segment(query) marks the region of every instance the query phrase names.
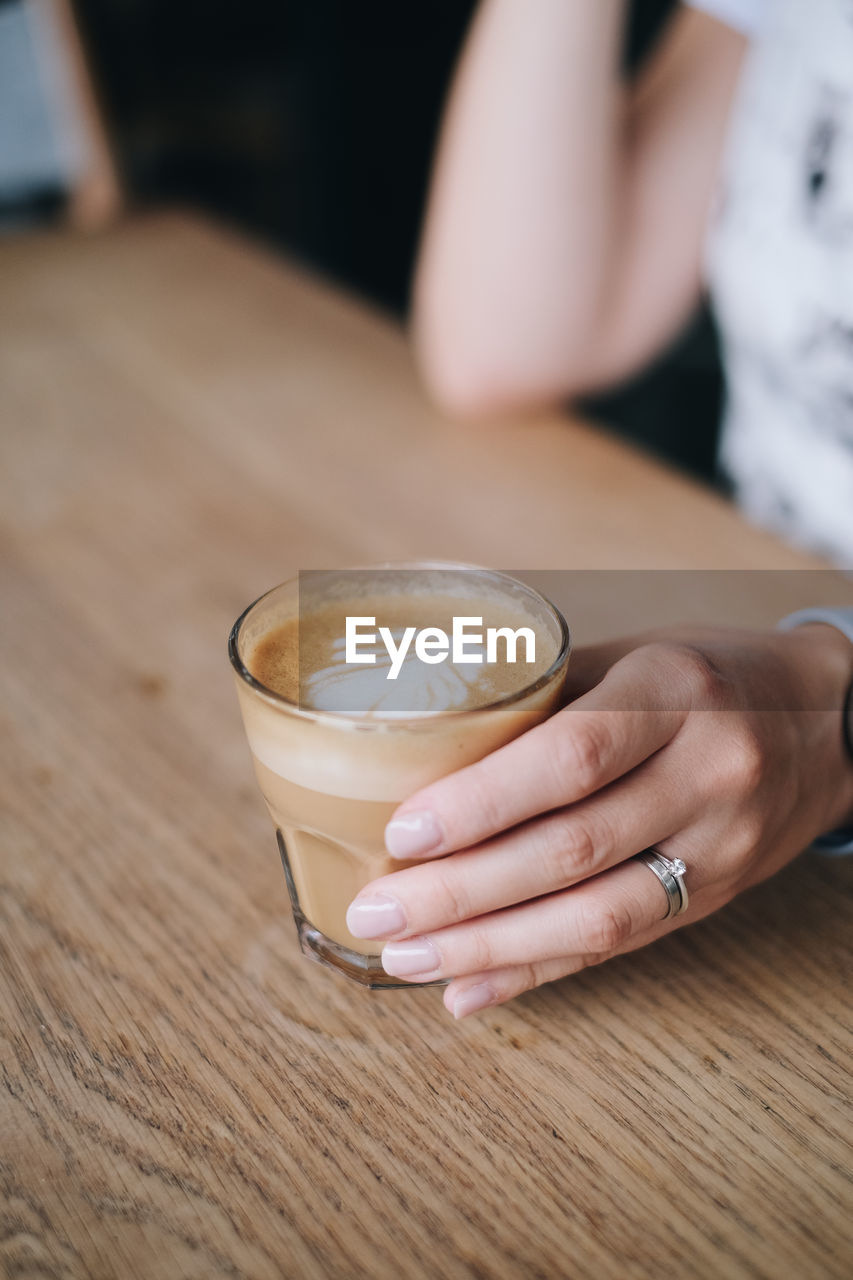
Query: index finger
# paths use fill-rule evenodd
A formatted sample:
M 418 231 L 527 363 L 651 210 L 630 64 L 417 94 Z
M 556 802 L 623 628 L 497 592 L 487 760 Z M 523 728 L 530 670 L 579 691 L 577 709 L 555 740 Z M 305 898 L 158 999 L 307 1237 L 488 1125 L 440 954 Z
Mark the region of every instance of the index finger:
M 399 806 L 385 831 L 386 845 L 391 856 L 408 859 L 437 856 L 474 845 L 537 814 L 581 800 L 642 763 L 673 738 L 686 717 L 683 700 L 662 694 L 658 661 L 653 650 L 640 648 L 616 663 L 595 688 L 539 725 L 479 761 L 420 790 Z

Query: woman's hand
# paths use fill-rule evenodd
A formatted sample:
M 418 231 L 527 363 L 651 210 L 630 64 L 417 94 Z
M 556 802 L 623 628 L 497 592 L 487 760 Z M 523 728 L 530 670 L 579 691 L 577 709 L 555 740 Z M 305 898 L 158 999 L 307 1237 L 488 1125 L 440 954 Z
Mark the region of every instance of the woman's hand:
M 646 943 L 681 925 L 700 919 L 787 864 L 821 832 L 843 825 L 853 817 L 853 765 L 845 756 L 841 720 L 845 693 L 853 675 L 853 646 L 835 629 L 817 624 L 782 634 L 719 629 L 679 629 L 575 653 L 571 661 L 573 701 L 553 717 L 481 761 L 423 789 L 399 807 L 386 832 L 389 851 L 397 857 L 431 859 L 373 881 L 350 906 L 347 926 L 359 937 L 388 939 L 381 958 L 388 973 L 414 982 L 450 978 L 443 1000 L 457 1018 Z M 685 863 L 689 909 L 667 921 L 664 886 L 634 855 L 650 846 Z

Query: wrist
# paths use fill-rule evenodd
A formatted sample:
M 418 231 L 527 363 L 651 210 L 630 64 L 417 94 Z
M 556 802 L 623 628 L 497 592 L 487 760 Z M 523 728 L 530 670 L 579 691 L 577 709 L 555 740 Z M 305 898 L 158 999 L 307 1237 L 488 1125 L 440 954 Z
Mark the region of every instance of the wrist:
M 817 747 L 828 785 L 826 830 L 853 827 L 853 642 L 840 630 L 830 623 L 807 621 L 781 635 L 798 674 L 803 708 L 819 715 L 820 725 Z

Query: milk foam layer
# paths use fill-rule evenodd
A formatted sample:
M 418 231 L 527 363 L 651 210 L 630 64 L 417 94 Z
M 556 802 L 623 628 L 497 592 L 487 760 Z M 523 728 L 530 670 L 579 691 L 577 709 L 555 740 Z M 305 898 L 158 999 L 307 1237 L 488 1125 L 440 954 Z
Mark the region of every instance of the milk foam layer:
M 340 636 L 331 645 L 330 664 L 306 676 L 301 683 L 302 701 L 314 709 L 333 712 L 353 708 L 362 708 L 367 714 L 384 716 L 433 715 L 460 709 L 472 701 L 486 701 L 495 679 L 487 664 L 485 646 L 468 643 L 465 651 L 480 658 L 480 663 L 454 664 L 448 659 L 440 664 L 426 664 L 420 660 L 410 643 L 399 671 L 393 679 L 389 678 L 392 668 L 391 654 L 386 646 L 363 646 L 362 651 L 375 657 L 374 665 L 347 664 L 345 638 Z M 404 642 L 404 631 L 398 627 L 391 632 L 392 640 L 398 649 Z M 482 688 L 482 696 L 477 698 L 477 686 Z
M 527 688 L 548 670 L 558 651 L 560 638 L 550 617 L 533 618 L 514 601 L 485 590 L 481 597 L 461 593 L 450 594 L 446 588 L 433 594 L 379 593 L 324 602 L 280 622 L 259 637 L 246 656 L 247 666 L 263 685 L 305 709 L 376 718 L 438 715 L 490 705 Z M 480 619 L 465 625 L 464 655 L 480 661 L 455 661 L 455 653 L 449 653 L 439 662 L 424 662 L 417 654 L 416 633 L 437 628 L 450 638 L 456 619 Z M 523 638 L 510 651 L 505 633 L 496 640 L 494 661 L 488 663 L 485 642 L 487 630 L 534 633 L 533 653 Z M 359 624 L 358 654 L 375 660 L 371 663 L 347 662 L 345 638 L 348 618 L 375 620 Z M 388 636 L 396 653 L 408 632 L 408 648 L 396 678 L 389 678 L 392 668 Z
M 303 788 L 349 799 L 401 802 L 406 796 L 442 776 L 475 761 L 538 722 L 555 709 L 563 683 L 548 684 L 520 702 L 501 707 L 450 717 L 428 717 L 403 723 L 394 720 L 376 721 L 364 726 L 285 716 L 277 706 L 252 695 L 242 681 L 237 685 L 250 747 L 255 757 L 271 771 Z

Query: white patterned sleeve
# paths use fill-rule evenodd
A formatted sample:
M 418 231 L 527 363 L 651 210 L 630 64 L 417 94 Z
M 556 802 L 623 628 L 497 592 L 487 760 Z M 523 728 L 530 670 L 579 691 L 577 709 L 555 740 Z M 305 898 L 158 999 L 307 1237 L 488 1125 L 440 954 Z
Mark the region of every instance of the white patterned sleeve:
M 750 38 L 756 34 L 768 2 L 772 4 L 772 0 L 685 0 L 688 7 L 701 11 L 715 18 Z

